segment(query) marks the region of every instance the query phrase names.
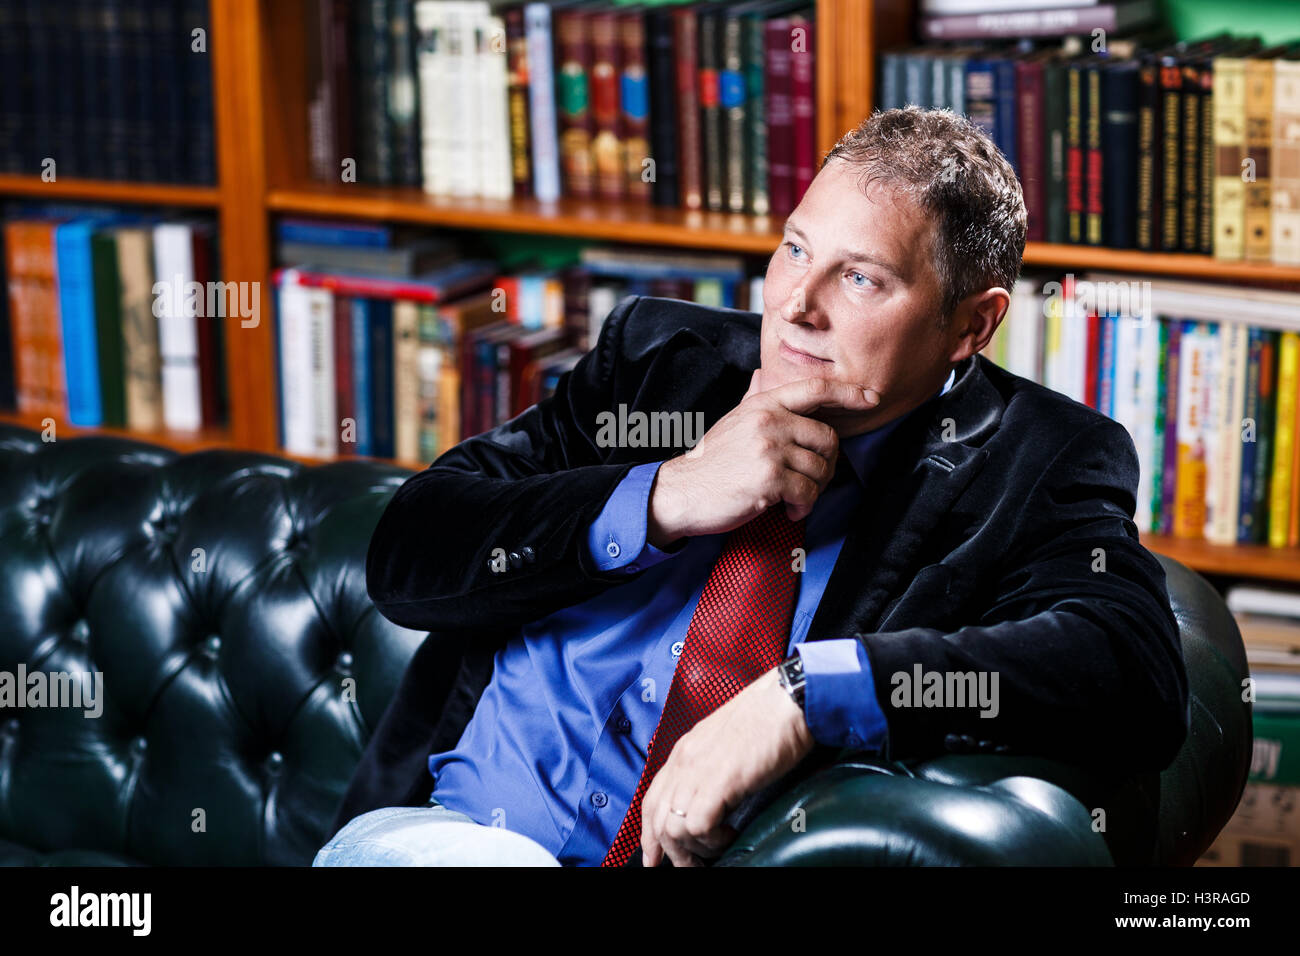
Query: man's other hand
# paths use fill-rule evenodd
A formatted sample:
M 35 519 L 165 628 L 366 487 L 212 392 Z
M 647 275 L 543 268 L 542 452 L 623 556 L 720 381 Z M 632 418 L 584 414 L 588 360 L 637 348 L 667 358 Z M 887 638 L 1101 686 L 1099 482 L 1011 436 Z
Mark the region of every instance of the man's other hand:
M 778 502 L 784 502 L 788 517 L 794 522 L 806 517 L 834 474 L 840 439 L 835 427 L 811 416 L 823 408 L 863 412 L 878 406 L 881 397 L 874 389 L 824 378 L 803 379 L 765 390 L 761 389 L 761 370 L 756 370 L 741 402 L 717 422 L 688 453 L 665 462 L 658 470 L 648 504 L 648 539 L 655 547 L 665 548 L 682 537 L 723 533 L 745 524 Z
M 643 797 L 641 845 L 645 867 L 658 866 L 665 854 L 675 866 L 695 866 L 721 855 L 739 834 L 722 821 L 744 798 L 792 770 L 815 746 L 802 711 L 782 686 L 774 667 L 699 722 L 679 739 Z

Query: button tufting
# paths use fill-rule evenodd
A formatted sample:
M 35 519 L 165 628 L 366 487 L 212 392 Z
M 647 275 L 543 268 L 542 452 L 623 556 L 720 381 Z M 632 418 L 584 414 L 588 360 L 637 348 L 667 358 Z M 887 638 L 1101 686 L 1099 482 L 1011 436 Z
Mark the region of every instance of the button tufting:
M 353 663 L 353 656 L 350 652 L 344 651 L 339 654 L 336 663 L 336 669 L 343 673 L 350 673 Z
M 147 749 L 147 742 L 144 737 L 138 737 L 133 740 L 131 745 L 133 752 L 139 755 L 143 755 Z
M 215 660 L 218 656 L 222 643 L 221 638 L 216 635 L 212 635 L 207 638 L 203 651 L 206 656 Z
M 84 618 L 75 622 L 71 630 L 70 635 L 71 640 L 82 645 L 88 643 L 90 631 L 88 622 Z
M 265 762 L 265 767 L 268 773 L 272 775 L 278 775 L 282 770 L 284 761 L 281 753 L 276 751 L 269 754 Z
M 16 736 L 19 730 L 19 722 L 17 718 L 12 718 L 4 723 L 4 734 L 11 737 Z

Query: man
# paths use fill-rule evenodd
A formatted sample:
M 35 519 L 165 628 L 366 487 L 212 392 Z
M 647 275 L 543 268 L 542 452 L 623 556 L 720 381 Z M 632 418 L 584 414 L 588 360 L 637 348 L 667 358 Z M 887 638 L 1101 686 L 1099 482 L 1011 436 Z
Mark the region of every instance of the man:
M 1155 772 L 1171 762 L 1187 735 L 1189 691 L 1161 566 L 1140 546 L 1133 522 L 1138 461 L 1125 429 L 1097 412 L 1000 369 L 979 356 L 1005 313 L 1023 252 L 1026 216 L 1016 175 L 982 131 L 952 113 L 911 108 L 875 114 L 837 144 L 788 221 L 763 283 L 762 317 L 645 297 L 626 298 L 607 319 L 597 344 L 548 401 L 450 451 L 399 489 L 376 528 L 367 560 L 368 590 L 386 618 L 429 632 L 364 756 L 319 863 L 519 863 L 701 865 L 723 854 L 756 800 L 847 747 L 898 759 L 942 753 L 964 739 L 998 752 L 1035 753 L 1122 773 Z M 957 676 L 992 694 L 920 707 L 900 684 L 924 675 Z M 661 413 L 656 434 L 677 448 L 621 433 L 638 413 Z M 668 425 L 700 413 L 704 436 L 687 450 Z

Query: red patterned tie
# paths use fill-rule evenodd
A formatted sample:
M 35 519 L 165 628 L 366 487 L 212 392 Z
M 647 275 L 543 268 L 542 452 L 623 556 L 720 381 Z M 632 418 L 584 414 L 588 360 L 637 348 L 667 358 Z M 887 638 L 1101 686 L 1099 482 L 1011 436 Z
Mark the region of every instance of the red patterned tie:
M 782 503 L 730 533 L 704 587 L 690 623 L 660 719 L 649 745 L 646 763 L 633 799 L 602 866 L 623 866 L 640 844 L 642 829 L 642 801 L 656 773 L 662 767 L 677 740 L 695 724 L 785 658 L 798 586 L 792 551 L 803 544 L 804 521 L 790 522 Z

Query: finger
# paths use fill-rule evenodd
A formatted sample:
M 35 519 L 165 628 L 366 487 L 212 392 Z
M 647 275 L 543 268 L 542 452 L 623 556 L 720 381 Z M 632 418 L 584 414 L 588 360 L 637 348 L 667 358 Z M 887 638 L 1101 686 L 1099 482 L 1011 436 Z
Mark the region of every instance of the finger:
M 762 377 L 761 368 L 754 369 L 748 389 L 741 401 L 747 398 L 762 391 L 762 387 L 761 383 Z
M 781 500 L 785 503 L 787 516 L 793 521 L 802 520 L 811 512 L 821 490 L 816 481 L 804 474 L 787 468 L 781 474 Z
M 808 414 L 822 407 L 842 408 L 852 411 L 869 411 L 880 403 L 880 393 L 873 388 L 826 378 L 810 378 L 784 384 L 763 393 L 781 406 L 797 414 Z
M 834 465 L 823 456 L 798 445 L 789 445 L 785 451 L 785 463 L 788 468 L 811 479 L 817 484 L 819 493 L 825 489 L 834 473 Z
M 696 851 L 696 855 L 706 859 L 715 859 L 721 856 L 734 842 L 739 832 L 724 823 L 710 830 L 704 836 L 697 838 L 697 842 L 704 846 L 704 852 Z
M 833 464 L 837 456 L 840 442 L 839 436 L 834 426 L 826 422 L 792 413 L 788 418 L 787 433 L 791 441 L 817 454 Z

